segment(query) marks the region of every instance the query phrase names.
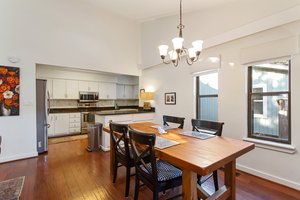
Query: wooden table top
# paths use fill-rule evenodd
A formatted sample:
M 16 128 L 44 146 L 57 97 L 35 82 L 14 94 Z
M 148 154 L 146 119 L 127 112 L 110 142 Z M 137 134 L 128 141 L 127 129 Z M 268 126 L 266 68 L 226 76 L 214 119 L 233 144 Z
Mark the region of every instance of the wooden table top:
M 238 140 L 225 137 L 218 137 L 218 136 L 204 140 L 178 134 L 180 132 L 184 130 L 176 128 L 168 130 L 166 134 L 158 134 L 157 129 L 150 127 L 156 124 L 149 122 L 144 122 L 142 123 L 136 123 L 128 125 L 133 129 L 142 132 L 153 133 L 158 135 L 175 141 L 180 142 L 180 144 L 164 149 L 156 149 L 156 155 L 161 159 L 166 160 L 176 166 L 181 168 L 193 171 L 203 176 L 208 174 L 241 156 L 242 155 L 254 149 L 254 144 Z M 103 130 L 109 133 L 109 128 L 104 126 Z

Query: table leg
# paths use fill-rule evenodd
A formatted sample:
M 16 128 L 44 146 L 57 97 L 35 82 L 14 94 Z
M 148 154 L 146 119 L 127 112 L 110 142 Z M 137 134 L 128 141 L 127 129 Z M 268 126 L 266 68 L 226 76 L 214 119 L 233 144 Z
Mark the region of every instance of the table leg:
M 228 199 L 233 200 L 237 199 L 236 198 L 236 176 L 235 178 L 236 170 L 236 162 L 234 159 L 233 161 L 225 165 L 225 184 L 227 188 L 230 188 L 230 197 L 229 195 Z
M 182 179 L 182 190 L 183 200 L 197 200 L 197 175 L 195 172 L 187 170 L 183 170 Z

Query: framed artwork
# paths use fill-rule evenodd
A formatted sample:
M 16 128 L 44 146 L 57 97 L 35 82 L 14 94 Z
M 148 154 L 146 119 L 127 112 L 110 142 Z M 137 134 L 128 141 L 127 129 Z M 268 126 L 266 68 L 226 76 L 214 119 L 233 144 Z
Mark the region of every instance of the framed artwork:
M 165 93 L 165 104 L 168 105 L 175 105 L 176 103 L 176 92 L 168 92 L 170 93 Z
M 20 101 L 20 69 L 17 67 L 0 66 L 0 116 L 14 116 L 19 115 L 19 111 L 20 107 L 19 103 Z

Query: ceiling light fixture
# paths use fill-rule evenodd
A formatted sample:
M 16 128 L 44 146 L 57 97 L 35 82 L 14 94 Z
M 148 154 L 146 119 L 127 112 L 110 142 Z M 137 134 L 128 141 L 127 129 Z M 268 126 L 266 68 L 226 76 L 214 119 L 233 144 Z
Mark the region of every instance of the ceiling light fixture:
M 184 39 L 183 36 L 182 31 L 184 27 L 182 23 L 182 0 L 180 0 L 180 22 L 178 26 L 177 25 L 177 29 L 179 29 L 179 37 L 175 37 L 172 41 L 174 49 L 169 52 L 168 53 L 168 48 L 170 48 L 166 45 L 161 45 L 157 48 L 159 48 L 160 55 L 162 60 L 164 64 L 168 64 L 172 62 L 175 67 L 177 67 L 179 62 L 181 59 L 181 57 L 186 56 L 186 60 L 189 66 L 190 65 L 191 65 L 198 60 L 200 54 L 202 50 L 203 41 L 201 40 L 197 40 L 193 42 L 192 43 L 193 47 L 188 49 L 183 46 Z M 167 55 L 168 54 L 169 54 L 170 60 L 165 60 Z

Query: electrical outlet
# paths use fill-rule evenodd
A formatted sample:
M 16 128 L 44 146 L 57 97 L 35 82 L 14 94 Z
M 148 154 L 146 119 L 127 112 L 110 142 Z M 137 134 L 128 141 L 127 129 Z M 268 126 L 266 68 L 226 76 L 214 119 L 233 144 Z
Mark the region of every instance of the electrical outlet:
M 41 148 L 42 146 L 42 142 L 40 140 L 38 143 L 38 148 Z

